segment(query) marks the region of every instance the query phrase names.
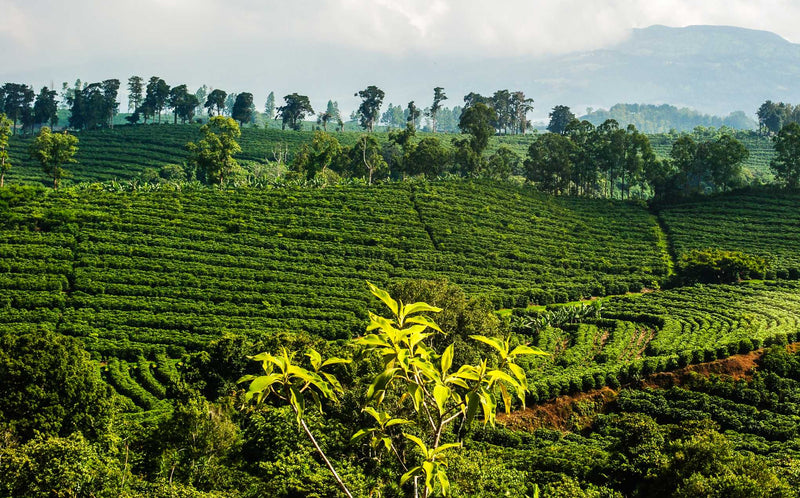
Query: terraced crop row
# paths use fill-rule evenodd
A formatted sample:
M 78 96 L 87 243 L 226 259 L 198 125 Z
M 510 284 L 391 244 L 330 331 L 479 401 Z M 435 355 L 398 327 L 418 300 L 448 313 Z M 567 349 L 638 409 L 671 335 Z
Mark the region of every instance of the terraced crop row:
M 336 188 L 128 193 L 5 189 L 0 197 L 4 213 L 0 235 L 0 329 L 52 329 L 81 338 L 98 359 L 111 358 L 131 362 L 164 354 L 174 359 L 225 333 L 268 334 L 283 330 L 302 331 L 330 339 L 361 335 L 369 308 L 376 306 L 365 285 L 366 279 L 382 284 L 401 278 L 448 278 L 473 293 L 488 294 L 498 306 L 577 298 L 618 290 L 635 290 L 665 275 L 663 255 L 652 242 L 656 222 L 641 206 L 583 199 L 553 199 L 505 184 L 452 182 L 437 184 L 400 183 Z M 652 268 L 630 276 L 625 274 L 633 266 Z
M 800 198 L 797 194 L 777 191 L 754 191 L 750 193 L 726 194 L 663 207 L 660 211 L 660 215 L 668 231 L 669 238 L 678 256 L 691 250 L 712 248 L 739 251 L 767 258 L 771 268 L 768 277 L 791 278 L 800 278 Z
M 635 381 L 648 374 L 748 352 L 768 344 L 793 342 L 800 339 L 800 282 L 753 282 L 739 285 L 700 285 L 651 293 L 612 298 L 605 301 L 601 319 L 588 319 L 583 323 L 519 329 L 529 334 L 533 344 L 552 354 L 528 366 L 536 385 L 535 392 L 539 399 L 606 386 L 616 387 L 623 383 Z

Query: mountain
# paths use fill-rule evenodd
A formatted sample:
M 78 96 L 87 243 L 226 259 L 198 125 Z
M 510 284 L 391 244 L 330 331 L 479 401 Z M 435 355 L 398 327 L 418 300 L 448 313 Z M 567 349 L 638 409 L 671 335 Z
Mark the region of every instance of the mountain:
M 772 33 L 733 27 L 715 26 L 692 26 L 681 28 L 653 26 L 645 29 L 635 29 L 627 40 L 615 46 L 600 50 L 570 54 L 541 61 L 541 66 L 530 71 L 531 82 L 539 102 L 557 102 L 576 107 L 596 106 L 607 107 L 617 102 L 662 103 L 691 107 L 706 113 L 725 115 L 735 110 L 743 110 L 751 115 L 766 99 L 800 102 L 800 45 L 791 43 Z

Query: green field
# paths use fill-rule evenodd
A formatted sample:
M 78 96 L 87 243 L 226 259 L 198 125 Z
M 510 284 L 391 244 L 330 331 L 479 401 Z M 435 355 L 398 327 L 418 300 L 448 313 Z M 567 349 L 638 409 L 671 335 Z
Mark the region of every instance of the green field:
M 0 330 L 50 329 L 80 338 L 97 359 L 122 359 L 109 365 L 116 383 L 128 375 L 125 364 L 174 360 L 228 333 L 256 336 L 284 332 L 304 332 L 328 339 L 342 339 L 360 335 L 373 303 L 364 283 L 367 279 L 382 285 L 408 278 L 447 279 L 474 295 L 487 296 L 497 308 L 555 303 L 657 288 L 667 282 L 671 266 L 665 236 L 653 215 L 642 204 L 569 197 L 552 197 L 500 182 L 445 181 L 346 187 L 135 192 L 5 190 L 0 283 L 3 288 Z M 745 351 L 788 334 L 793 340 L 800 311 L 800 287 L 791 283 L 688 287 L 603 301 L 602 318 L 517 330 L 554 356 L 528 367 L 543 376 L 534 393 L 541 398 L 622 382 L 641 372 L 654 372 Z M 798 201 L 794 195 L 738 194 L 664 208 L 659 213 L 678 254 L 690 248 L 720 247 L 771 256 L 779 277 L 796 276 L 797 237 L 791 235 Z M 760 222 L 760 230 L 741 223 L 744 215 Z M 724 244 L 734 234 L 738 234 L 738 245 Z M 765 245 L 767 231 L 774 234 Z
M 800 197 L 795 193 L 788 193 L 775 190 L 756 191 L 727 194 L 681 202 L 663 207 L 659 212 L 668 232 L 668 236 L 678 257 L 690 250 L 713 248 L 738 251 L 765 257 L 771 265 L 767 276 L 794 279 L 800 277 Z
M 474 294 L 487 295 L 498 307 L 531 302 L 546 303 L 641 289 L 665 278 L 667 271 L 654 217 L 639 205 L 587 199 L 549 198 L 523 188 L 491 183 L 450 182 L 306 189 L 129 193 L 24 191 L 18 195 L 6 190 L 2 261 L 5 307 L 0 316 L 5 329 L 44 326 L 84 338 L 88 348 L 102 355 L 132 358 L 168 349 L 174 357 L 227 332 L 304 331 L 330 339 L 351 337 L 361 332 L 371 300 L 364 282 L 368 279 L 380 283 L 407 278 L 449 279 Z M 444 218 L 450 228 L 440 231 Z

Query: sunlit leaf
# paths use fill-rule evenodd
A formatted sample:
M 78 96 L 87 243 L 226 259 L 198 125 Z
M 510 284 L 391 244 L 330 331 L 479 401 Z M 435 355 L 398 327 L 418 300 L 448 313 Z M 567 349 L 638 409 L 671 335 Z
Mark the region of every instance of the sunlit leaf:
M 399 310 L 398 307 L 398 303 L 385 291 L 379 288 L 373 284 L 367 281 L 371 293 L 382 301 L 387 305 L 394 315 L 398 315 Z
M 433 395 L 440 414 L 441 416 L 446 410 L 446 405 L 450 395 L 450 389 L 442 384 L 435 384 L 433 391 Z
M 440 332 L 443 332 L 439 326 L 432 320 L 422 315 L 411 317 L 405 319 L 405 323 L 407 324 L 411 323 L 424 325 L 429 328 L 431 328 Z
M 442 355 L 441 361 L 441 365 L 442 371 L 443 376 L 447 374 L 452 365 L 453 358 L 454 352 L 454 344 L 450 344 L 445 350 Z
M 519 345 L 514 348 L 509 354 L 510 356 L 525 355 L 541 355 L 545 356 L 550 354 L 537 348 L 535 348 L 525 345 Z

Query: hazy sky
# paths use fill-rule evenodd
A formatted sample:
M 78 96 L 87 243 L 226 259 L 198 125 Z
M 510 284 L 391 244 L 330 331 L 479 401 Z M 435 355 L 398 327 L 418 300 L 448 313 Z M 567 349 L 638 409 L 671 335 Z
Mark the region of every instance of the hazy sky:
M 353 92 L 371 83 L 391 85 L 391 76 L 377 82 L 368 80 L 378 64 L 408 72 L 414 61 L 420 61 L 419 88 L 433 87 L 438 82 L 425 80 L 426 70 L 442 61 L 469 58 L 548 55 L 612 45 L 627 38 L 632 28 L 661 24 L 672 26 L 699 24 L 731 25 L 772 31 L 793 42 L 800 42 L 800 2 L 794 0 L 338 0 L 0 0 L 0 81 L 19 81 L 37 86 L 80 78 L 85 81 L 157 74 L 171 84 L 208 85 L 233 91 L 251 91 L 261 103 L 270 89 L 281 95 L 295 91 L 309 94 L 315 103 L 331 98 L 348 101 Z M 411 90 L 404 88 L 394 100 L 387 89 L 387 101 L 403 102 Z

